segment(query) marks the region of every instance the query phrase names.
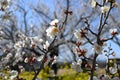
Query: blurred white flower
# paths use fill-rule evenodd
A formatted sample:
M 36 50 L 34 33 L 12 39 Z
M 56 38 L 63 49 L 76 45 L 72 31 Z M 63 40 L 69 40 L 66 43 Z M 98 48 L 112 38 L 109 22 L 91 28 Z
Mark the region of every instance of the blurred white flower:
M 80 59 L 78 59 L 77 62 L 78 65 L 81 65 L 82 64 L 82 60 Z
M 14 79 L 18 76 L 18 72 L 14 70 L 13 70 L 11 71 L 10 72 L 10 76 L 11 74 L 10 79 L 11 80 L 16 80 Z
M 23 46 L 24 46 L 22 41 L 19 41 L 14 44 L 14 48 L 17 49 Z
M 8 59 L 12 57 L 14 55 L 12 53 L 8 53 L 6 57 Z
M 41 61 L 44 57 L 44 55 L 42 55 L 36 58 L 37 61 Z
M 48 48 L 50 45 L 48 41 L 47 40 L 43 46 L 44 49 L 48 50 Z
M 111 74 L 113 74 L 117 73 L 117 68 L 115 67 L 110 67 L 109 69 Z
M 5 35 L 3 31 L 0 31 L 0 35 L 2 36 Z
M 0 3 L 2 4 L 0 4 L 3 9 L 6 9 L 10 7 L 10 1 L 12 0 L 0 0 Z
M 100 54 L 102 51 L 102 46 L 101 46 L 96 43 L 94 43 L 93 48 L 94 51 L 98 54 Z
M 54 58 L 56 61 L 58 57 L 56 56 L 54 56 Z
M 118 68 L 120 71 L 120 64 L 118 64 Z
M 48 28 L 47 27 L 46 32 L 48 37 L 52 38 L 58 34 L 59 33 L 59 29 L 57 27 L 53 26 L 52 26 Z
M 120 80 L 119 77 L 114 77 L 110 80 Z
M 93 0 L 92 0 L 91 5 L 92 8 L 95 8 L 97 4 L 97 2 Z
M 80 30 L 76 30 L 74 33 L 74 36 L 79 40 L 83 40 L 84 38 L 80 32 Z
M 10 2 L 12 0 L 7 0 L 7 2 Z
M 43 41 L 43 39 L 41 39 L 37 36 L 33 37 L 32 38 L 33 42 L 38 43 L 44 42 Z
M 30 41 L 30 37 L 25 37 L 25 41 Z
M 54 57 L 54 61 L 53 59 L 52 65 L 56 63 L 57 62 L 57 58 L 59 57 L 55 56 Z
M 114 2 L 113 5 L 114 7 L 118 8 L 118 6 L 119 6 L 117 2 Z
M 93 76 L 93 80 L 100 80 L 95 76 Z M 90 79 L 89 78 L 89 80 L 90 80 Z
M 25 58 L 24 62 L 27 63 L 29 62 L 29 59 L 27 58 Z
M 109 11 L 110 7 L 108 6 L 103 6 L 105 7 L 101 7 L 101 12 L 104 13 Z
M 82 72 L 83 71 L 81 67 L 82 61 L 81 59 L 78 59 L 77 62 L 73 62 L 72 64 L 72 68 L 76 70 L 78 72 Z
M 117 34 L 117 29 L 115 27 L 114 29 L 110 29 L 109 31 L 111 35 L 113 35 Z
M 20 65 L 19 68 L 21 72 L 25 71 L 24 67 Z
M 54 19 L 54 20 L 50 22 L 51 27 L 52 26 L 54 26 L 60 21 L 58 19 Z
M 101 80 L 110 80 L 110 79 L 109 75 L 104 75 Z

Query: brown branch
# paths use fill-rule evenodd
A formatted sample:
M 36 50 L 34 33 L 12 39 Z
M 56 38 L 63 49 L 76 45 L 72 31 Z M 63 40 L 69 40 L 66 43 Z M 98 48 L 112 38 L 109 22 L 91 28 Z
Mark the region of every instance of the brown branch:
M 56 35 L 55 37 L 52 42 L 51 41 L 49 48 L 48 46 L 48 50 L 43 53 L 45 54 L 41 62 L 40 67 L 36 72 L 32 80 L 36 80 L 36 79 L 38 75 L 42 69 L 44 65 L 44 60 L 46 59 L 47 53 L 51 51 L 52 48 L 53 50 L 53 45 L 56 39 Z
M 61 27 L 62 29 L 66 23 L 68 18 L 68 14 L 66 14 L 65 18 Z M 67 6 L 66 11 L 69 11 L 69 0 L 67 0 Z
M 90 24 L 88 22 L 87 18 L 85 18 L 85 22 L 89 31 L 94 35 L 97 36 L 97 34 L 93 32 L 90 28 Z
M 44 61 L 46 57 L 46 54 L 45 54 L 41 62 L 40 67 L 37 71 L 36 73 L 35 71 L 35 74 L 32 80 L 36 80 L 37 77 L 39 73 L 42 69 L 44 66 Z
M 65 30 L 64 26 L 66 23 L 68 18 L 68 14 L 66 14 L 65 18 L 61 26 L 60 25 L 60 29 L 63 29 L 63 32 Z M 67 6 L 66 11 L 69 11 L 69 0 L 67 0 Z M 60 36 L 62 39 L 64 36 L 62 32 Z
M 103 23 L 103 25 L 101 22 L 101 25 L 98 35 L 100 35 L 103 29 L 103 27 L 104 27 L 109 16 L 110 12 L 113 7 L 112 8 L 112 4 L 111 2 L 110 8 L 107 14 Z
M 95 53 L 94 58 L 92 63 L 92 67 L 91 72 L 90 80 L 93 80 L 94 72 L 96 63 L 96 59 L 98 55 Z
M 114 34 L 113 36 L 104 40 L 101 41 L 103 42 L 107 42 L 105 41 L 112 40 L 115 36 Z
M 89 38 L 85 35 L 84 36 L 91 45 L 94 45 Z

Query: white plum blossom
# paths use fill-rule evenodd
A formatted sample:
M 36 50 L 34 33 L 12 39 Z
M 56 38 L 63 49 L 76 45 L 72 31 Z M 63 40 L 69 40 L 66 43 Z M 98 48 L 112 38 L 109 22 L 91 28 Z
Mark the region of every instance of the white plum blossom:
M 11 74 L 10 79 L 11 80 L 15 80 L 18 75 L 18 72 L 14 70 L 10 71 L 10 76 Z
M 59 31 L 59 29 L 57 27 L 53 26 L 52 26 L 48 28 L 47 27 L 46 32 L 48 37 L 52 38 L 57 35 L 58 35 Z
M 54 20 L 50 22 L 51 27 L 52 26 L 54 26 L 60 21 L 58 19 L 54 19 Z
M 114 2 L 113 5 L 114 7 L 118 8 L 119 4 L 116 2 Z
M 7 0 L 9 2 L 12 0 Z
M 110 80 L 110 79 L 109 75 L 105 75 L 105 73 L 103 77 L 101 77 L 101 80 Z
M 81 65 L 82 64 L 82 60 L 80 59 L 78 59 L 77 62 L 78 65 Z
M 3 36 L 4 34 L 4 32 L 2 31 L 0 31 L 0 35 Z
M 22 47 L 22 41 L 19 41 L 14 44 L 14 48 L 17 49 L 21 47 Z
M 91 7 L 94 8 L 96 7 L 97 3 L 96 1 L 92 0 L 91 3 Z
M 13 56 L 13 54 L 12 53 L 8 53 L 6 57 L 5 56 L 5 60 L 8 60 L 12 58 Z
M 59 57 L 55 56 L 54 55 L 54 59 L 52 63 L 53 64 L 55 64 L 57 62 L 57 58 Z
M 115 28 L 113 29 L 111 29 L 109 30 L 110 34 L 114 35 L 115 34 L 117 33 L 117 29 Z
M 28 58 L 25 58 L 24 62 L 27 63 L 29 62 Z
M 103 46 L 96 44 L 98 43 L 94 43 L 93 48 L 94 51 L 98 54 L 100 54 L 101 53 L 103 48 L 101 47 Z
M 100 80 L 95 76 L 93 76 L 93 80 Z M 90 79 L 89 78 L 89 80 L 90 80 Z
M 110 67 L 109 69 L 111 74 L 113 74 L 117 73 L 117 67 Z
M 7 9 L 11 6 L 10 5 L 11 0 L 0 0 L 0 8 L 3 7 L 1 8 Z
M 44 57 L 44 55 L 42 55 L 36 58 L 37 61 L 41 61 Z
M 48 50 L 48 48 L 50 45 L 50 44 L 47 40 L 43 46 L 44 49 Z
M 114 77 L 110 80 L 120 80 L 119 77 Z
M 81 67 L 82 61 L 81 59 L 78 59 L 77 62 L 73 62 L 72 64 L 72 68 L 76 70 L 78 72 L 82 72 L 83 71 Z
M 80 30 L 76 30 L 74 33 L 74 36 L 79 40 L 83 40 L 84 38 L 80 32 Z
M 120 71 L 120 64 L 118 64 L 118 68 Z
M 32 37 L 33 42 L 38 43 L 40 43 L 44 41 L 37 36 L 34 37 Z
M 101 12 L 104 13 L 109 11 L 110 7 L 108 6 L 104 6 L 102 7 L 101 8 Z

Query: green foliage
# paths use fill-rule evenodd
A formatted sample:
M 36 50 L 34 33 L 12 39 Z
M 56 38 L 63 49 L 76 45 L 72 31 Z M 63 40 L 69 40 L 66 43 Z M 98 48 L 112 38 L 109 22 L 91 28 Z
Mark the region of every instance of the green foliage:
M 53 74 L 52 76 L 50 73 L 50 71 L 52 71 L 48 66 L 43 69 L 41 71 L 37 77 L 42 79 L 43 80 L 48 80 L 46 79 L 53 80 L 88 80 L 89 75 L 87 74 L 89 73 L 83 73 L 85 72 L 79 73 L 78 73 L 72 69 L 67 66 L 63 67 L 65 68 L 59 69 L 59 73 L 56 75 Z M 23 78 L 27 80 L 31 80 L 34 76 L 34 72 L 29 72 L 25 71 L 19 74 L 19 78 Z M 3 71 L 3 74 L 4 72 L 7 76 L 8 75 L 10 74 L 6 71 Z M 1 78 L 0 76 L 0 80 L 4 80 Z
M 23 78 L 27 80 L 31 80 L 33 78 L 34 74 L 34 72 L 25 72 L 27 71 L 23 72 L 19 74 L 19 78 Z

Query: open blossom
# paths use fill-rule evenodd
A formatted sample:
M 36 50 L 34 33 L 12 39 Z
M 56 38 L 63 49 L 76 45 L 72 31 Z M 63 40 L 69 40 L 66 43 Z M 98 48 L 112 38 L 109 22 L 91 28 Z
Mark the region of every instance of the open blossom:
M 110 35 L 113 35 L 117 34 L 117 29 L 116 28 L 114 29 L 110 29 L 110 31 L 108 31 L 112 34 Z
M 9 4 L 11 0 L 1 0 L 0 3 L 0 7 L 1 5 L 0 9 L 2 6 L 2 9 L 6 9 L 9 8 Z
M 32 41 L 35 43 L 40 43 L 44 41 L 37 36 L 34 37 L 32 37 Z
M 101 47 L 103 46 L 96 44 L 98 43 L 94 43 L 93 49 L 97 54 L 101 53 L 103 48 Z
M 55 20 L 51 21 L 50 25 L 53 26 L 54 26 L 60 21 L 57 19 L 53 19 Z
M 24 62 L 27 63 L 29 62 L 29 59 L 27 58 L 25 58 Z
M 87 52 L 87 50 L 86 49 L 82 49 L 76 48 L 76 51 L 79 57 L 82 56 L 84 56 Z
M 18 41 L 18 42 L 14 44 L 14 48 L 17 49 L 21 47 L 23 47 L 23 42 L 22 41 Z
M 83 71 L 81 67 L 82 61 L 81 59 L 78 59 L 77 62 L 73 62 L 72 64 L 72 68 L 76 70 L 78 72 L 82 72 Z
M 110 80 L 120 80 L 119 77 L 114 77 Z
M 11 59 L 13 56 L 13 54 L 12 53 L 8 53 L 6 57 L 4 58 L 7 60 Z
M 4 34 L 4 32 L 2 31 L 0 31 L 0 35 L 3 36 Z
M 44 49 L 48 50 L 48 48 L 50 45 L 48 41 L 47 40 L 43 46 Z
M 34 63 L 36 61 L 36 57 L 26 57 L 24 61 L 26 63 Z
M 92 0 L 91 5 L 92 8 L 95 8 L 97 4 L 97 2 L 93 0 Z
M 114 2 L 113 5 L 114 7 L 118 8 L 118 6 L 119 6 L 117 2 Z
M 46 30 L 47 34 L 48 37 L 53 38 L 55 36 L 59 33 L 59 29 L 57 27 L 53 26 L 50 27 Z
M 56 56 L 54 56 L 53 60 L 52 65 L 56 63 L 57 63 L 57 61 L 58 57 Z
M 103 6 L 105 7 L 101 7 L 101 12 L 104 13 L 109 11 L 110 7 L 108 6 Z
M 41 61 L 44 57 L 44 55 L 42 55 L 36 58 L 37 61 Z
M 82 35 L 80 30 L 76 30 L 74 34 L 75 37 L 79 40 L 83 40 L 84 38 L 83 33 Z

